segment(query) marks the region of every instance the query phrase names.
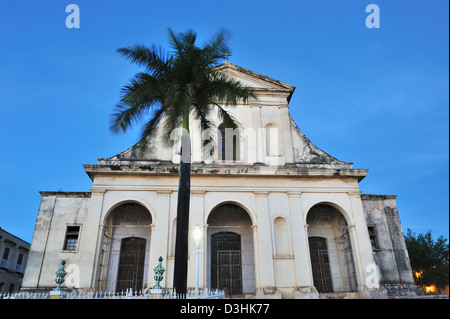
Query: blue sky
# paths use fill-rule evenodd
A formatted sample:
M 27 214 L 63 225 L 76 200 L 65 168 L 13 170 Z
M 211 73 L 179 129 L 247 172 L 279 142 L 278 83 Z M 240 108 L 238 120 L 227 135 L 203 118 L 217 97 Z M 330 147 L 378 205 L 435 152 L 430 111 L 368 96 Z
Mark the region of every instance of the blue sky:
M 162 45 L 167 48 L 167 28 L 180 32 L 192 27 L 198 34 L 200 43 L 224 26 L 233 33 L 230 62 L 296 86 L 289 110 L 300 128 L 313 143 L 331 155 L 341 160 L 354 163 L 354 168 L 369 168 L 368 176 L 359 184 L 364 193 L 395 194 L 404 232 L 408 227 L 419 234 L 431 230 L 435 238 L 442 235 L 448 239 L 449 219 L 449 79 L 448 0 L 387 1 L 337 0 L 282 1 L 248 0 L 86 1 L 82 0 L 50 1 L 0 0 L 0 201 L 0 227 L 30 242 L 40 203 L 40 191 L 89 191 L 91 183 L 81 164 L 96 164 L 99 157 L 111 157 L 137 142 L 139 130 L 133 130 L 126 135 L 112 135 L 108 129 L 110 114 L 119 97 L 120 89 L 138 69 L 116 53 L 116 49 L 137 43 Z M 67 4 L 76 3 L 80 9 L 80 29 L 68 29 L 65 24 Z M 380 7 L 380 28 L 367 29 L 365 8 L 372 2 Z

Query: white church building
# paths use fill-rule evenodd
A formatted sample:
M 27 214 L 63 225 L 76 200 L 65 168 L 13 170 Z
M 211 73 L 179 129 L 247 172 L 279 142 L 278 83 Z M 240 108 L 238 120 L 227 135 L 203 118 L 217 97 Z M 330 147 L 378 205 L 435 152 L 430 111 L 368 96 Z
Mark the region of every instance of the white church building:
M 217 151 L 206 155 L 201 143 L 205 139 L 196 122 L 191 122 L 192 154 L 190 214 L 190 231 L 200 226 L 199 288 L 227 288 L 233 296 L 264 298 L 323 298 L 334 296 L 349 298 L 376 298 L 414 290 L 414 283 L 394 195 L 361 194 L 359 183 L 368 173 L 367 169 L 354 168 L 352 163 L 340 161 L 315 146 L 302 132 L 290 116 L 289 103 L 296 87 L 227 62 L 219 66 L 221 71 L 254 89 L 258 97 L 255 101 L 228 109 L 242 126 L 234 132 L 234 143 L 224 143 L 226 131 L 219 121 L 211 143 Z M 138 144 L 115 156 L 99 159 L 96 165 L 83 165 L 92 182 L 90 192 L 43 192 L 22 287 L 31 290 L 55 288 L 55 273 L 62 259 L 66 261 L 67 277 L 63 287 L 70 289 L 120 291 L 128 288 L 139 289 L 155 285 L 153 270 L 161 255 L 166 272 L 160 286 L 166 289 L 172 289 L 175 245 L 179 158 L 177 146 L 166 145 L 156 137 L 143 149 Z M 188 289 L 196 286 L 196 243 L 192 235 L 189 240 Z

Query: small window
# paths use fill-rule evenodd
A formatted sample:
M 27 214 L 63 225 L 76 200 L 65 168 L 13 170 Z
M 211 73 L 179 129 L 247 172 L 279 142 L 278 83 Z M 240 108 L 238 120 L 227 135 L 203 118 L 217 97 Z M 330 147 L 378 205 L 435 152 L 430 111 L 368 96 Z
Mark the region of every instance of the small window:
M 5 247 L 2 259 L 7 260 L 8 260 L 10 249 L 7 247 Z
M 21 253 L 19 253 L 17 264 L 18 265 L 22 265 L 24 255 Z
M 226 162 L 224 161 L 236 162 L 239 157 L 239 151 L 238 153 L 239 145 L 239 132 L 232 129 L 232 139 L 226 136 L 226 130 L 229 130 L 221 123 L 218 128 L 219 134 L 219 138 L 218 142 L 219 148 L 219 152 L 218 157 L 219 161 Z M 232 156 L 231 154 L 232 151 Z
M 68 226 L 67 228 L 64 246 L 64 250 L 68 250 L 73 251 L 77 249 L 78 240 L 79 236 L 80 226 Z
M 368 229 L 370 241 L 372 246 L 372 250 L 377 250 L 379 249 L 378 244 L 375 228 L 374 226 L 369 226 Z

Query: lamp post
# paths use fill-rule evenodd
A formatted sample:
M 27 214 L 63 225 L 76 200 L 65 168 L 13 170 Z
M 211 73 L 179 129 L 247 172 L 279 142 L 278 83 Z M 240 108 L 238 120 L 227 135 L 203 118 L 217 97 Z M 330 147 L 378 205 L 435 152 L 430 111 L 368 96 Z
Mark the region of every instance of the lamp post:
M 195 297 L 197 298 L 199 294 L 199 261 L 200 245 L 200 241 L 202 237 L 202 231 L 199 225 L 200 224 L 196 224 L 195 228 L 193 232 L 193 236 L 196 242 L 196 278 L 195 293 Z

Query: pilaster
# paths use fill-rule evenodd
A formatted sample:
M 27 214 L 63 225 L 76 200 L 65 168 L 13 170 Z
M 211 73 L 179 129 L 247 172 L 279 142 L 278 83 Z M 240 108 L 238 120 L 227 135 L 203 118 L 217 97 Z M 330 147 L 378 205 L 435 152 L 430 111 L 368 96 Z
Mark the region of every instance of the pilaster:
M 257 288 L 260 294 L 271 294 L 275 293 L 275 285 L 274 270 L 271 228 L 269 212 L 268 197 L 268 192 L 255 192 L 257 216 L 257 220 L 258 258 L 255 262 L 259 270 L 258 283 Z
M 202 238 L 200 241 L 199 272 L 199 287 L 202 288 L 206 287 L 206 248 L 206 230 L 204 223 L 204 196 L 206 192 L 203 190 L 191 190 L 191 202 L 189 229 L 189 246 L 188 277 L 188 287 L 191 288 L 195 287 L 196 282 L 196 243 L 193 237 L 193 232 L 196 226 L 199 225 L 202 231 Z
M 162 266 L 167 269 L 168 242 L 169 238 L 168 239 L 170 204 L 170 196 L 172 191 L 168 190 L 157 190 L 157 202 L 156 206 L 155 219 L 152 223 L 152 227 L 150 249 L 148 267 L 148 278 L 149 286 L 152 287 L 156 284 L 153 277 L 153 269 L 158 263 L 158 259 L 161 255 L 163 259 Z M 166 287 L 167 276 L 164 276 L 163 280 L 159 283 L 162 287 Z
M 100 220 L 103 216 L 103 207 L 104 197 L 107 189 L 94 187 L 91 190 L 91 197 L 89 201 L 88 216 L 86 222 L 83 224 L 81 236 L 79 242 L 79 251 L 84 251 L 86 255 L 86 262 L 81 265 L 79 264 L 81 276 L 79 276 L 79 288 L 96 289 L 97 280 L 99 275 L 98 270 L 103 232 L 104 220 Z M 97 236 L 93 236 L 90 234 L 97 234 Z M 93 247 L 97 247 L 97 249 L 93 249 Z
M 290 216 L 291 216 L 293 231 L 292 230 L 293 238 L 293 246 L 295 258 L 296 282 L 296 287 L 314 287 L 312 273 L 308 243 L 307 225 L 305 224 L 302 212 L 303 211 L 300 192 L 288 192 Z

